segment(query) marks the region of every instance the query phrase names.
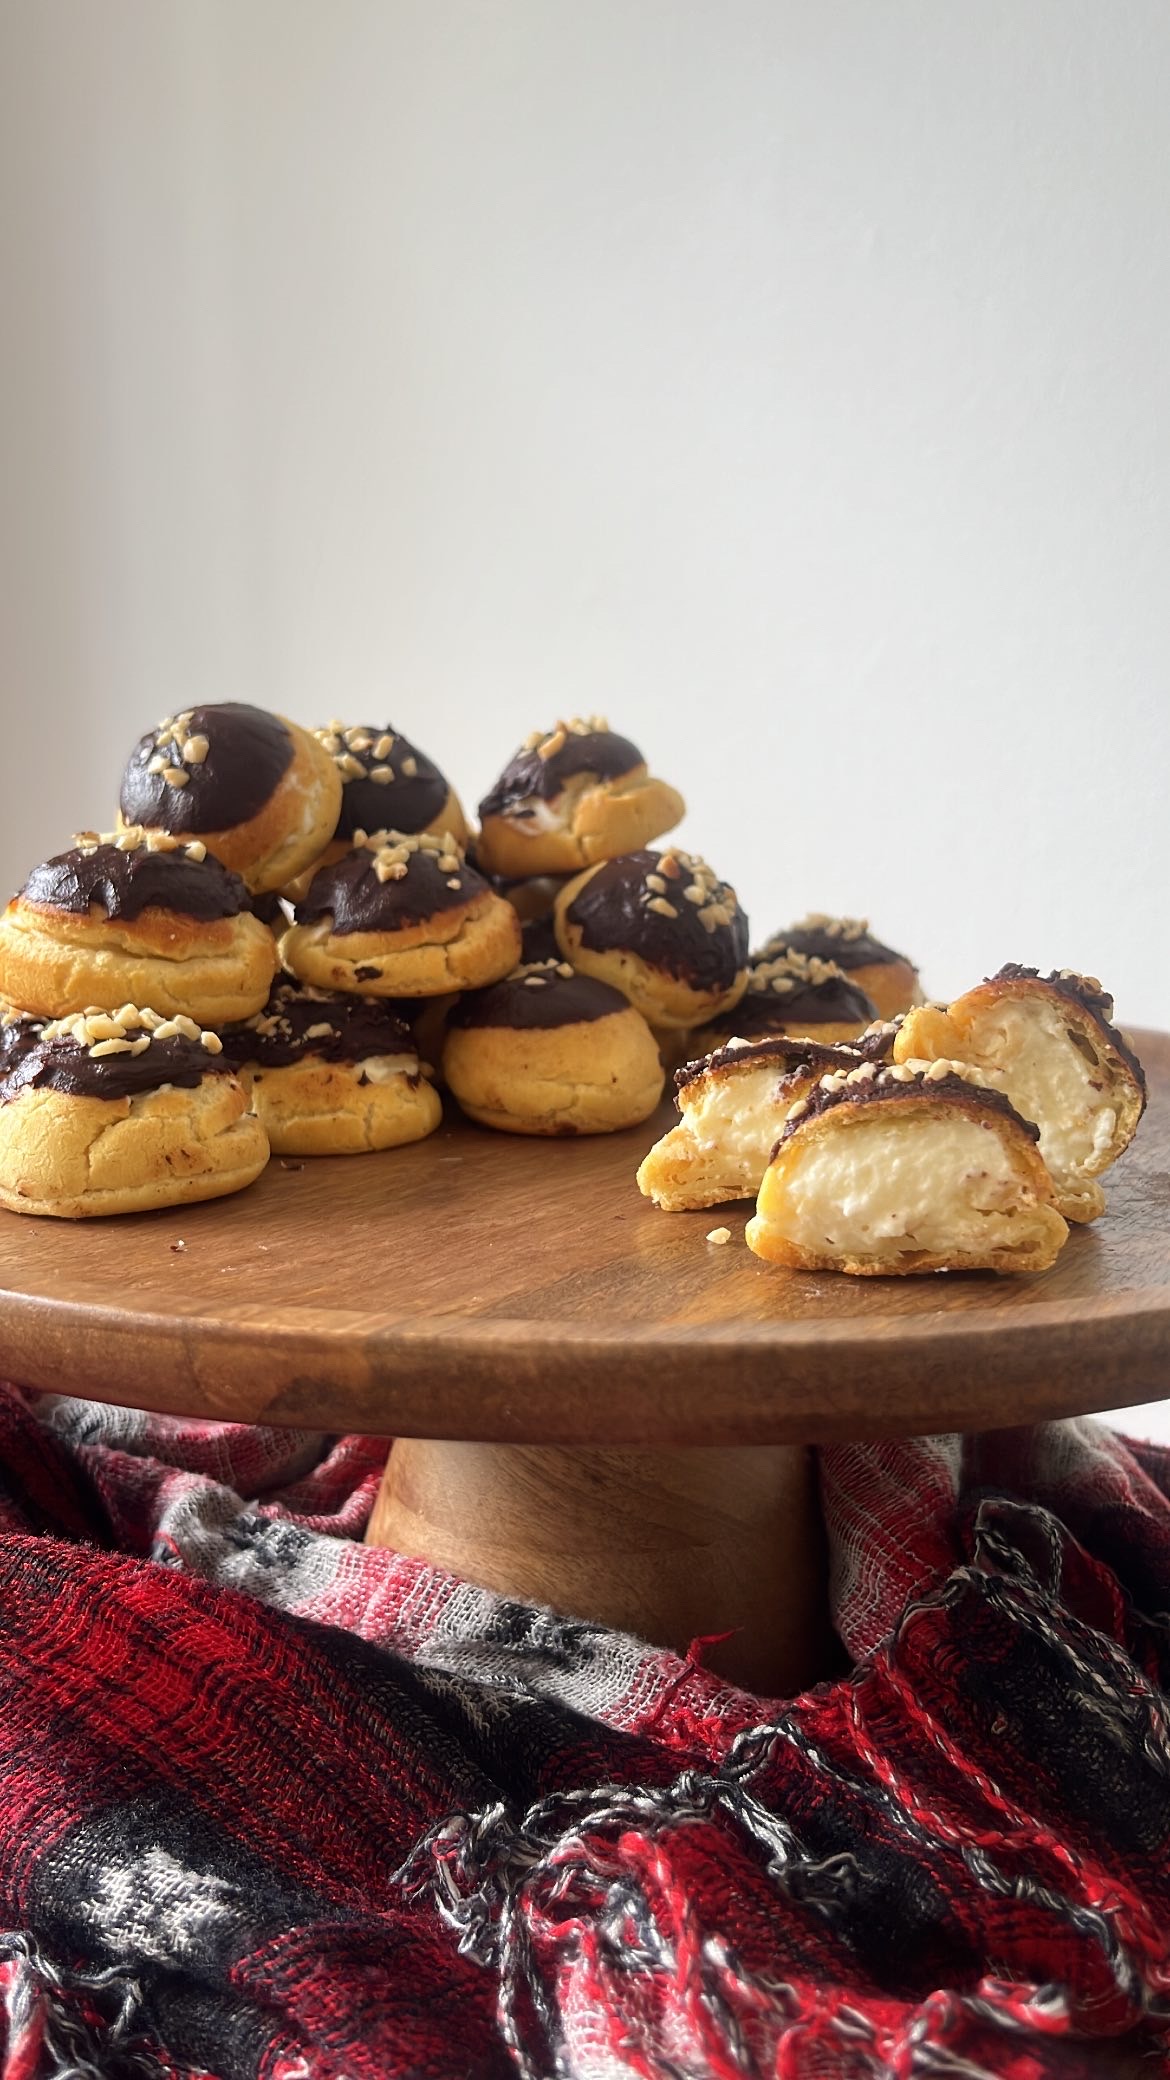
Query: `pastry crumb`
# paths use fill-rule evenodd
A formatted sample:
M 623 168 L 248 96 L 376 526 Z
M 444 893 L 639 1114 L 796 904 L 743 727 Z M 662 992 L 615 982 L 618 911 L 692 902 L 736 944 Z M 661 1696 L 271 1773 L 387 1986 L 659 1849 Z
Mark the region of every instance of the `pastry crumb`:
M 731 1229 L 725 1226 L 721 1226 L 709 1231 L 706 1236 L 706 1241 L 711 1244 L 722 1245 L 728 1243 L 731 1238 Z

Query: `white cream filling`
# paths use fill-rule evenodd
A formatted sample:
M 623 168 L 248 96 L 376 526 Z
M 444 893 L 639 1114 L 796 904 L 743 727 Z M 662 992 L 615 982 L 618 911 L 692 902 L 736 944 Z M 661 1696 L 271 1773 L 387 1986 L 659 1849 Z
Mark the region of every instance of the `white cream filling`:
M 526 797 L 503 813 L 520 834 L 536 835 L 551 831 L 562 831 L 571 826 L 573 810 L 583 795 L 603 786 L 626 795 L 642 783 L 624 775 L 607 782 L 598 774 L 582 772 L 568 777 L 557 796 L 550 801 L 536 796 Z
M 388 1083 L 397 1075 L 419 1076 L 419 1064 L 417 1056 L 412 1054 L 398 1054 L 363 1058 L 354 1065 L 369 1083 L 378 1084 Z
M 768 1067 L 710 1075 L 682 1120 L 701 1160 L 717 1157 L 720 1174 L 758 1191 L 773 1148 L 783 1128 L 785 1112 L 775 1096 L 782 1072 L 773 1061 Z
M 929 1114 L 893 1122 L 876 1114 L 790 1152 L 784 1180 L 785 1210 L 778 1220 L 787 1238 L 813 1251 L 837 1251 L 857 1258 L 887 1253 L 891 1242 L 904 1251 L 958 1252 L 1012 1241 L 1011 1214 L 1030 1196 L 996 1130 L 964 1118 L 944 1122 Z
M 1008 998 L 982 1012 L 972 1030 L 968 1051 L 990 1084 L 1004 1092 L 1020 1114 L 1040 1127 L 1040 1152 L 1051 1173 L 1061 1180 L 1098 1172 L 1107 1167 L 1117 1127 L 1117 1109 L 1106 1100 L 1111 1077 L 1105 1062 L 1095 1067 L 1070 1038 L 1058 1011 L 1047 1001 Z

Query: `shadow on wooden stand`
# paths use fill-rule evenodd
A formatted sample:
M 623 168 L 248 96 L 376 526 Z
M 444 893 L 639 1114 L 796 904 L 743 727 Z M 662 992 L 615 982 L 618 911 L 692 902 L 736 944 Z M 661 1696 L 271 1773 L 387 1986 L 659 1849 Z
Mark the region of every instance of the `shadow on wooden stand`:
M 733 1681 L 764 1696 L 788 1696 L 836 1670 L 841 1656 L 829 1625 L 825 1544 L 810 1453 L 802 1447 L 631 1449 L 556 1448 L 402 1439 L 394 1445 L 366 1539 L 426 1560 L 489 1587 L 576 1617 L 602 1622 L 683 1653 L 696 1637 L 729 1632 L 732 1637 L 703 1651 L 703 1663 Z

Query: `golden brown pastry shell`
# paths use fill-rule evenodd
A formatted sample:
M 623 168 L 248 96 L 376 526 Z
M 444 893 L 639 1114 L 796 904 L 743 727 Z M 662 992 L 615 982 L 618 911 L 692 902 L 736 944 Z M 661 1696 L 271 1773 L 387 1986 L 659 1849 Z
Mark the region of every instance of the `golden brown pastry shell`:
M 917 971 L 911 963 L 899 957 L 872 962 L 860 967 L 849 968 L 845 971 L 849 982 L 864 991 L 873 1002 L 880 1018 L 891 1019 L 922 1002 L 921 982 Z
M 426 1078 L 400 1070 L 384 1081 L 362 1081 L 364 1063 L 328 1063 L 319 1057 L 307 1056 L 294 1063 L 264 1070 L 247 1063 L 240 1073 L 252 1111 L 261 1122 L 275 1156 L 301 1156 L 357 1154 L 388 1149 L 424 1139 L 441 1121 L 442 1105 L 437 1092 Z
M 676 826 L 685 813 L 685 802 L 676 789 L 650 775 L 644 763 L 612 781 L 587 777 L 590 784 L 578 790 L 571 782 L 543 808 L 564 818 L 561 828 L 536 829 L 508 812 L 485 817 L 476 844 L 477 859 L 486 871 L 505 878 L 521 879 L 544 875 L 567 876 L 608 859 L 640 849 Z
M 521 959 L 521 927 L 514 909 L 503 899 L 487 889 L 467 902 L 434 913 L 428 918 L 391 932 L 332 935 L 329 916 L 289 928 L 279 941 L 282 964 L 302 981 L 321 988 L 380 997 L 430 997 L 482 987 L 503 978 Z
M 664 1074 L 653 1037 L 643 1019 L 631 1007 L 598 1019 L 545 1028 L 485 1026 L 450 1029 L 444 1051 L 444 1072 L 448 1086 L 464 1111 L 481 1124 L 507 1132 L 535 1136 L 589 1135 L 616 1131 L 642 1123 L 653 1112 L 661 1096 Z
M 0 921 L 0 996 L 41 1017 L 55 1018 L 94 1007 L 113 1011 L 125 1004 L 148 1005 L 167 1016 L 185 1014 L 204 1028 L 246 1018 L 263 1007 L 278 962 L 274 934 L 250 912 L 206 921 L 161 908 L 146 908 L 134 919 L 111 918 L 98 906 L 76 913 L 29 903 L 19 896 L 10 901 Z
M 85 1218 L 151 1210 L 223 1196 L 248 1186 L 268 1161 L 269 1145 L 261 1123 L 248 1112 L 245 1092 L 236 1077 L 214 1072 L 192 1089 L 169 1085 L 130 1097 L 104 1099 L 30 1087 L 0 1107 L 0 1204 L 16 1212 L 67 1218 Z

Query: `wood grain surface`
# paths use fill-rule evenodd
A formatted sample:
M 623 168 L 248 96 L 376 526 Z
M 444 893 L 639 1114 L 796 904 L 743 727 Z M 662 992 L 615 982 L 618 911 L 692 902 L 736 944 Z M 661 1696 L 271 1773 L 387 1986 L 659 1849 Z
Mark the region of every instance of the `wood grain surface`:
M 1151 1077 L 1151 1105 L 1135 1145 L 1106 1181 L 1110 1207 L 1100 1222 L 1074 1235 L 1051 1273 L 1016 1280 L 985 1275 L 866 1281 L 790 1272 L 755 1260 L 742 1240 L 749 1207 L 663 1216 L 638 1196 L 633 1172 L 662 1121 L 623 1135 L 557 1143 L 506 1137 L 451 1119 L 428 1142 L 384 1155 L 272 1164 L 255 1186 L 234 1198 L 170 1213 L 73 1224 L 0 1213 L 0 1365 L 11 1376 L 42 1387 L 180 1413 L 407 1436 L 545 1444 L 648 1445 L 779 1443 L 1012 1424 L 1170 1395 L 1170 1036 L 1136 1036 Z M 720 1249 L 703 1238 L 725 1220 L 734 1238 Z

